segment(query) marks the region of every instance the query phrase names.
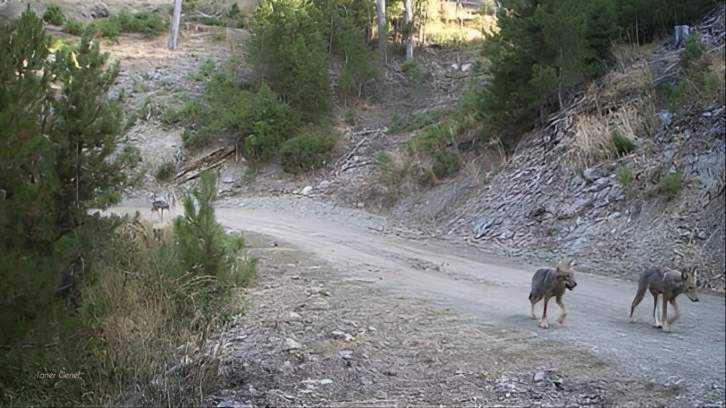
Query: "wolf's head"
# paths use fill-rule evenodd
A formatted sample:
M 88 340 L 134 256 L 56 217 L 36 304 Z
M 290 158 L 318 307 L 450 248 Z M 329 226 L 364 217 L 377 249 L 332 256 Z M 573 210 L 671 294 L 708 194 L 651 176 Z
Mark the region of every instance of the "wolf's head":
M 572 291 L 577 285 L 574 276 L 574 272 L 572 269 L 573 264 L 573 260 L 571 260 L 566 263 L 559 263 L 556 267 L 556 272 L 558 281 L 563 282 L 566 289 Z
M 683 292 L 691 301 L 695 302 L 699 301 L 698 295 L 697 280 L 697 274 L 695 266 L 690 272 L 684 271 L 681 272 L 681 277 L 684 285 Z

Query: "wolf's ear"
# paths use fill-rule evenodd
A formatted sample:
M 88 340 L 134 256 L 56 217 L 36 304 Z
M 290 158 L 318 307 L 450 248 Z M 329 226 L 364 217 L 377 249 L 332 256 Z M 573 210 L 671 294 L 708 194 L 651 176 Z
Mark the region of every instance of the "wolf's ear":
M 573 258 L 568 261 L 568 266 L 571 267 L 575 266 L 576 264 L 576 262 L 574 258 Z
M 681 276 L 684 281 L 688 279 L 689 275 L 690 274 L 686 271 L 681 271 Z

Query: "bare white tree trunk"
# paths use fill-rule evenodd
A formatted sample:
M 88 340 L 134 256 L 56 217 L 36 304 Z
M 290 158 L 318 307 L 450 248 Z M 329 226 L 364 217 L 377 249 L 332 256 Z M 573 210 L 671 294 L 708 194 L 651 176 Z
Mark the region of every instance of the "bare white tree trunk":
M 387 63 L 387 32 L 386 5 L 385 0 L 376 0 L 377 13 L 378 23 L 378 31 L 379 47 L 382 54 L 383 59 L 384 63 Z
M 404 0 L 405 17 L 406 37 L 406 61 L 409 61 L 413 59 L 413 29 L 412 25 L 413 23 L 412 0 Z
M 168 43 L 168 49 L 172 50 L 176 49 L 177 44 L 179 27 L 180 23 L 181 16 L 182 0 L 175 0 L 174 9 L 172 19 L 170 26 L 170 35 Z

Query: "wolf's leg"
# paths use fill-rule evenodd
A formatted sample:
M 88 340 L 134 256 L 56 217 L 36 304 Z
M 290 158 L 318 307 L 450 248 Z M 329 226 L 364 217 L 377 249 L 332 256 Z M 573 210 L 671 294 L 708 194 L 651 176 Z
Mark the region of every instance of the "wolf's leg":
M 669 333 L 670 331 L 669 326 L 668 328 L 667 311 L 667 307 L 669 299 L 668 298 L 665 293 L 663 294 L 662 295 L 662 320 L 661 318 L 662 328 L 663 332 Z
M 556 301 L 559 307 L 561 308 L 562 312 L 558 319 L 558 323 L 563 327 L 564 323 L 566 317 L 568 313 L 566 308 L 563 302 L 562 296 L 558 296 L 557 298 L 556 296 Z
M 543 314 L 542 318 L 540 322 L 540 327 L 545 329 L 549 327 L 547 321 L 547 309 L 548 303 L 550 299 L 550 296 L 545 296 L 544 299 L 544 303 Z
M 658 328 L 662 328 L 662 324 L 660 320 L 659 310 L 658 305 L 658 295 L 653 295 L 654 299 L 653 310 L 653 316 L 654 322 L 653 327 Z
M 645 294 L 645 291 L 638 291 L 631 305 L 630 318 L 632 323 L 633 322 L 637 321 L 634 317 L 634 311 L 637 306 L 641 303 L 644 298 Z
M 531 317 L 533 320 L 537 320 L 537 318 L 535 312 L 535 305 L 543 298 L 540 296 L 534 296 L 530 298 L 531 306 Z
M 675 311 L 675 316 L 671 318 L 668 322 L 669 326 L 673 324 L 679 320 L 680 316 L 679 310 L 676 302 L 676 298 L 670 298 L 670 303 L 673 307 Z

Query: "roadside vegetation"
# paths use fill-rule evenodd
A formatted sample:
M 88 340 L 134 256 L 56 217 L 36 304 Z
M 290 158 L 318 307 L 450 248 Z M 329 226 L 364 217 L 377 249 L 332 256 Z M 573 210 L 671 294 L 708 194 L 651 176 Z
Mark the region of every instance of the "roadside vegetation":
M 106 208 L 119 200 L 121 190 L 135 182 L 139 153 L 118 143 L 123 121 L 122 96 L 110 99 L 107 92 L 118 76 L 118 63 L 106 64 L 107 58 L 87 31 L 77 43 L 58 47 L 50 59 L 51 39 L 44 31 L 42 19 L 29 10 L 0 31 L 0 75 L 0 125 L 4 130 L 0 138 L 0 209 L 0 297 L 0 367 L 0 397 L 3 406 L 100 406 L 115 402 L 138 406 L 190 406 L 211 384 L 217 373 L 212 362 L 196 359 L 194 370 L 168 370 L 193 352 L 208 332 L 241 311 L 244 305 L 235 300 L 235 288 L 247 285 L 256 278 L 255 260 L 242 257 L 245 244 L 241 236 L 227 234 L 215 218 L 212 202 L 218 189 L 215 175 L 204 173 L 196 189 L 183 200 L 184 214 L 170 225 L 156 226 L 159 240 L 149 223 L 139 217 L 90 215 L 89 210 Z
M 160 16 L 144 12 L 131 13 L 125 11 L 106 17 L 94 19 L 90 24 L 86 25 L 74 18 L 66 15 L 63 12 L 57 5 L 50 4 L 46 9 L 42 17 L 44 22 L 57 26 L 61 26 L 66 33 L 79 36 L 87 32 L 90 34 L 97 34 L 104 38 L 112 41 L 117 40 L 118 36 L 123 33 L 139 33 L 147 35 L 155 35 L 168 30 L 168 22 Z
M 393 163 L 406 163 L 406 170 L 391 165 L 379 169 L 380 179 L 396 183 L 402 176 L 381 174 L 387 172 L 412 172 L 408 179 L 423 185 L 433 184 L 469 166 L 471 158 L 496 153 L 502 156 L 511 153 L 525 134 L 542 125 L 544 120 L 572 104 L 575 96 L 585 94 L 585 103 L 597 104 L 599 112 L 611 107 L 614 112 L 607 114 L 579 115 L 573 157 L 580 166 L 591 165 L 601 160 L 629 154 L 635 148 L 634 138 L 651 136 L 654 129 L 655 107 L 660 99 L 667 105 L 694 103 L 704 105 L 723 99 L 722 53 L 707 54 L 697 34 L 687 40 L 680 62 L 683 75 L 661 86 L 657 93 L 652 90 L 653 79 L 643 56 L 651 47 L 650 43 L 668 34 L 674 25 L 695 21 L 718 3 L 711 0 L 702 0 L 686 3 L 669 0 L 640 0 L 635 2 L 614 0 L 560 0 L 546 3 L 513 0 L 500 2 L 501 9 L 496 10 L 497 30 L 489 33 L 479 47 L 481 56 L 474 66 L 468 89 L 455 108 L 443 115 L 438 110 L 404 116 L 393 115 L 390 128 L 394 132 L 413 132 L 403 156 Z M 401 187 L 383 183 L 389 192 Z

